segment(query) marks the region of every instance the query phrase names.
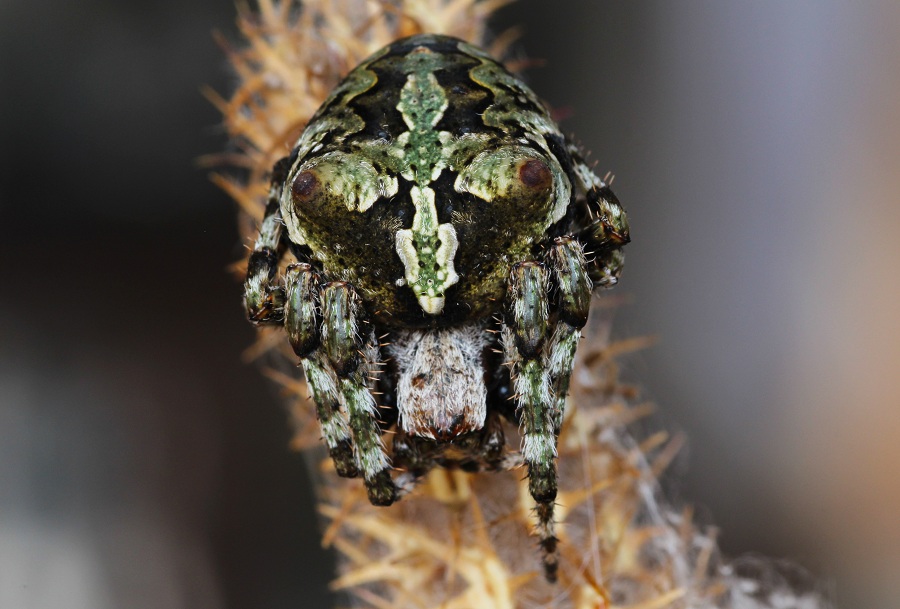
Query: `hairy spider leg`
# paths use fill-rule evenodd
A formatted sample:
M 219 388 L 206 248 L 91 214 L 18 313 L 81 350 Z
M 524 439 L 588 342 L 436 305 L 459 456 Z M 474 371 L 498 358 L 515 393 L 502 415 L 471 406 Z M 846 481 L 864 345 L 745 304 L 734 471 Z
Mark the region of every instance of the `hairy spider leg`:
M 327 360 L 337 377 L 339 397 L 349 416 L 349 424 L 353 437 L 354 454 L 357 466 L 363 475 L 370 502 L 374 505 L 389 505 L 397 499 L 397 489 L 390 476 L 391 464 L 382 441 L 377 415 L 377 407 L 369 386 L 369 380 L 378 357 L 378 343 L 371 327 L 360 328 L 362 305 L 357 292 L 345 281 L 326 283 L 320 298 L 323 321 L 321 332 L 322 349 Z
M 316 406 L 317 418 L 330 456 L 339 476 L 352 478 L 359 476 L 359 469 L 354 452 L 354 446 L 347 420 L 340 411 L 341 404 L 339 382 L 333 369 L 320 353 L 316 352 L 309 357 L 301 360 L 313 401 Z
M 617 284 L 624 265 L 624 252 L 621 248 L 630 241 L 629 228 L 622 208 L 617 199 L 608 186 L 588 190 L 586 197 L 588 208 L 594 210 L 595 220 L 580 232 L 579 237 L 591 252 L 593 257 L 587 267 L 591 279 L 595 286 L 605 288 L 612 287 Z
M 301 263 L 288 266 L 285 272 L 285 329 L 292 347 L 303 367 L 312 398 L 316 406 L 317 419 L 330 456 L 339 475 L 343 477 L 357 477 L 359 472 L 353 452 L 353 444 L 347 420 L 340 411 L 340 394 L 338 388 L 338 379 L 331 365 L 319 351 L 321 318 L 318 312 L 320 279 L 309 264 Z
M 253 252 L 250 257 L 245 285 L 245 305 L 250 321 L 258 325 L 283 323 L 295 352 L 300 358 L 316 407 L 317 417 L 331 457 L 340 476 L 355 477 L 359 472 L 353 452 L 352 442 L 347 422 L 340 412 L 340 396 L 337 376 L 327 359 L 317 351 L 319 344 L 319 320 L 317 315 L 319 280 L 308 264 L 290 265 L 285 274 L 284 287 L 277 282 L 278 264 L 285 251 L 283 224 L 280 212 L 280 193 L 289 168 L 288 158 L 282 158 L 274 167 L 264 216 Z
M 578 187 L 585 193 L 593 188 L 599 188 L 608 185 L 593 170 L 587 163 L 585 154 L 579 146 L 569 142 L 566 147 L 572 161 L 572 166 Z
M 551 381 L 551 388 L 556 405 L 553 411 L 554 418 L 553 423 L 554 434 L 558 437 L 564 415 L 567 396 L 578 342 L 581 336 L 580 332 L 587 320 L 591 301 L 592 281 L 588 275 L 586 261 L 581 243 L 571 237 L 562 237 L 555 240 L 548 253 L 547 257 L 552 273 L 558 296 L 558 319 L 550 340 L 548 354 L 548 364 Z
M 624 253 L 621 248 L 630 242 L 628 221 L 623 208 L 607 182 L 596 175 L 585 161 L 585 156 L 578 146 L 569 143 L 568 150 L 573 162 L 573 173 L 581 189 L 586 193 L 585 200 L 586 210 L 591 222 L 576 235 L 587 247 L 592 257 L 588 266 L 590 279 L 595 287 L 612 287 L 617 283 L 624 264 Z
M 280 192 L 288 170 L 288 158 L 283 158 L 277 162 L 273 169 L 271 183 L 264 215 L 253 251 L 249 259 L 246 279 L 244 286 L 244 300 L 248 319 L 256 325 L 281 323 L 283 318 L 284 294 L 283 288 L 276 283 L 278 264 L 286 248 L 283 237 L 283 224 L 280 211 Z
M 556 403 L 552 395 L 551 382 L 547 360 L 549 329 L 549 273 L 542 263 L 534 261 L 517 263 L 512 269 L 507 294 L 507 316 L 503 331 L 504 345 L 507 361 L 511 363 L 514 395 L 524 431 L 522 451 L 529 475 L 529 490 L 536 503 L 538 524 L 536 532 L 543 552 L 545 575 L 550 582 L 555 581 L 558 561 L 553 515 L 557 486 L 555 421 L 559 418 L 555 413 Z

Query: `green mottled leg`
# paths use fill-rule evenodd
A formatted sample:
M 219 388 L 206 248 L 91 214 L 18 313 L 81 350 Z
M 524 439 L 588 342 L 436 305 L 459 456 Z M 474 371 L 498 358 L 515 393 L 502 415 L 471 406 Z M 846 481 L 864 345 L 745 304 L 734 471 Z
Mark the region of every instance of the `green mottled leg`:
M 285 299 L 284 316 L 285 328 L 294 351 L 300 358 L 312 396 L 323 437 L 338 474 L 343 477 L 357 477 L 358 471 L 353 453 L 353 444 L 347 422 L 340 412 L 340 396 L 337 377 L 331 365 L 323 355 L 315 350 L 319 345 L 319 321 L 317 313 L 319 286 L 319 278 L 308 264 L 291 264 L 285 271 Z
M 624 264 L 624 251 L 620 249 L 614 249 L 596 255 L 591 266 L 589 267 L 590 277 L 594 284 L 599 287 L 611 287 L 617 284 Z
M 377 418 L 377 408 L 369 387 L 369 377 L 377 357 L 377 342 L 371 329 L 359 327 L 361 308 L 360 298 L 347 282 L 333 282 L 326 285 L 322 293 L 321 305 L 323 320 L 321 341 L 324 353 L 337 375 L 339 392 L 349 417 L 349 424 L 353 435 L 356 463 L 364 478 L 370 501 L 375 505 L 389 505 L 396 500 L 396 488 L 390 476 L 391 465 L 381 439 L 381 433 Z
M 579 190 L 586 192 L 593 188 L 600 188 L 608 185 L 604 179 L 601 179 L 586 162 L 586 156 L 579 146 L 569 143 L 568 146 L 568 151 L 572 159 L 574 172 L 577 184 L 575 184 Z
M 553 396 L 555 403 L 553 418 L 554 433 L 558 436 L 565 411 L 565 404 L 581 329 L 586 323 L 590 306 L 592 284 L 586 269 L 587 265 L 581 244 L 572 238 L 566 237 L 556 239 L 548 254 L 548 259 L 558 291 L 558 320 L 549 343 L 548 353 L 549 371 Z
M 530 492 L 537 503 L 538 528 L 537 532 L 544 555 L 545 574 L 549 581 L 555 581 L 558 561 L 553 518 L 553 505 L 557 495 L 556 440 L 554 432 L 554 403 L 551 393 L 550 380 L 544 355 L 549 329 L 548 294 L 548 271 L 536 261 L 516 264 L 512 271 L 508 289 L 508 312 L 503 335 L 507 358 L 513 365 L 513 385 L 524 431 L 523 456 L 528 467 Z
M 339 382 L 329 363 L 317 353 L 308 358 L 304 358 L 302 362 L 312 397 L 316 405 L 316 411 L 324 439 L 338 475 L 344 477 L 358 477 L 359 471 L 353 449 L 353 443 L 347 421 L 340 412 L 340 403 Z
M 624 263 L 624 253 L 621 248 L 630 241 L 630 230 L 625 212 L 617 198 L 607 185 L 596 187 L 587 192 L 586 198 L 592 221 L 579 235 L 579 239 L 583 242 L 593 258 L 589 267 L 590 277 L 596 287 L 612 287 L 617 283 Z
M 626 214 L 619 201 L 610 188 L 612 180 L 609 176 L 602 179 L 585 163 L 585 156 L 578 147 L 570 144 L 568 150 L 573 161 L 574 173 L 578 188 L 585 193 L 585 201 L 588 226 L 579 233 L 578 237 L 586 246 L 590 257 L 589 271 L 594 287 L 613 287 L 618 281 L 624 261 L 624 253 L 619 249 L 630 241 L 629 227 Z
M 282 159 L 274 166 L 268 202 L 255 246 L 249 259 L 247 273 L 244 285 L 244 294 L 245 306 L 249 320 L 255 324 L 266 324 L 281 323 L 283 316 L 284 294 L 283 288 L 275 283 L 279 260 L 283 251 L 282 236 L 283 223 L 281 219 L 279 202 L 281 186 L 285 178 L 287 167 L 287 159 Z

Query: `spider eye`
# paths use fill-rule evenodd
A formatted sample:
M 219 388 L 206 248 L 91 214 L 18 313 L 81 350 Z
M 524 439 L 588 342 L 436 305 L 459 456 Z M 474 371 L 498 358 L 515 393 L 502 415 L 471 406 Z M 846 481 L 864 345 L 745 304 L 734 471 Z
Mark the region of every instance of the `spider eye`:
M 525 186 L 536 191 L 549 189 L 552 184 L 552 175 L 549 166 L 542 160 L 536 159 L 532 159 L 526 161 L 519 166 L 518 176 L 521 181 Z
M 508 206 L 513 209 L 526 212 L 530 215 L 546 215 L 553 205 L 554 175 L 549 162 L 538 152 L 531 148 L 516 145 L 487 150 L 478 155 L 460 173 L 455 185 L 457 192 L 468 192 L 486 201 Z
M 313 171 L 306 170 L 297 174 L 291 185 L 291 192 L 294 200 L 305 208 L 313 203 L 317 195 L 321 189 L 321 183 Z

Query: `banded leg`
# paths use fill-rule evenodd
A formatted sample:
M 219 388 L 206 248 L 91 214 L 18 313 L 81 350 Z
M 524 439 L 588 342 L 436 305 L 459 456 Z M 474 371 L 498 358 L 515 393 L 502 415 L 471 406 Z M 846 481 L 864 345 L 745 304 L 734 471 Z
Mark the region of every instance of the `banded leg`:
M 323 320 L 321 340 L 325 355 L 337 376 L 340 395 L 349 417 L 349 423 L 352 434 L 356 464 L 363 475 L 370 501 L 375 505 L 389 505 L 396 500 L 396 488 L 390 476 L 391 465 L 383 444 L 377 418 L 377 408 L 369 387 L 369 377 L 377 356 L 377 343 L 373 330 L 359 327 L 360 315 L 362 309 L 360 299 L 350 285 L 345 282 L 333 282 L 325 285 L 321 302 Z
M 558 562 L 553 516 L 554 503 L 557 493 L 555 417 L 555 403 L 551 395 L 551 384 L 544 356 L 549 328 L 548 297 L 548 271 L 538 262 L 524 262 L 516 265 L 512 270 L 508 290 L 509 308 L 504 334 L 504 345 L 508 361 L 512 362 L 515 397 L 524 430 L 523 455 L 528 468 L 530 493 L 537 503 L 538 528 L 537 532 L 544 555 L 545 574 L 548 580 L 555 581 Z
M 317 416 L 322 434 L 338 475 L 345 477 L 356 477 L 359 473 L 353 454 L 353 445 L 347 421 L 340 411 L 340 396 L 337 377 L 329 362 L 316 350 L 319 345 L 318 295 L 320 288 L 319 277 L 308 264 L 293 264 L 287 267 L 285 274 L 285 303 L 284 314 L 285 328 L 294 351 L 300 358 L 316 409 Z
M 547 355 L 553 398 L 555 400 L 553 428 L 557 437 L 562 424 L 577 345 L 581 335 L 580 331 L 587 321 L 591 298 L 592 283 L 587 271 L 587 265 L 581 243 L 570 237 L 563 237 L 555 240 L 548 254 L 548 261 L 552 271 L 558 295 L 558 320 L 550 340 Z
M 593 188 L 587 194 L 587 203 L 593 219 L 590 225 L 585 228 L 579 236 L 593 254 L 594 258 L 589 266 L 591 280 L 599 287 L 612 287 L 617 283 L 624 263 L 624 253 L 621 248 L 630 242 L 630 230 L 625 212 L 617 198 L 606 184 Z
M 624 265 L 624 251 L 618 248 L 597 254 L 589 267 L 590 278 L 597 287 L 611 287 L 617 284 Z
M 568 146 L 568 151 L 572 159 L 574 172 L 577 182 L 577 187 L 584 192 L 587 192 L 594 188 L 601 188 L 609 185 L 595 173 L 588 164 L 586 160 L 586 156 L 579 146 L 569 143 Z
M 283 288 L 275 283 L 278 263 L 284 250 L 282 239 L 283 224 L 280 213 L 280 192 L 288 170 L 288 158 L 282 158 L 274 167 L 265 213 L 253 251 L 249 259 L 246 279 L 244 285 L 244 298 L 248 319 L 255 325 L 281 323 L 283 317 L 284 295 Z
M 595 257 L 589 266 L 591 279 L 596 287 L 613 287 L 618 281 L 624 261 L 624 254 L 620 248 L 630 242 L 629 227 L 627 217 L 621 204 L 610 188 L 610 184 L 595 174 L 587 164 L 581 150 L 576 146 L 570 144 L 568 149 L 573 161 L 574 171 L 579 188 L 585 193 L 587 210 L 590 218 L 590 224 L 579 234 L 579 238 L 584 242 Z

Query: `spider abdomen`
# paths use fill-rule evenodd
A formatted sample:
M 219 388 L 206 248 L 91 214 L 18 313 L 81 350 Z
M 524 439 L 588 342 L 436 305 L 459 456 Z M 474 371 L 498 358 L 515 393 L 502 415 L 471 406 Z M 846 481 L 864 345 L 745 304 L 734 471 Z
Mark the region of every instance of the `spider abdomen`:
M 572 161 L 551 143 L 565 139 L 533 92 L 482 51 L 454 38 L 428 35 L 398 41 L 362 63 L 345 78 L 311 120 L 295 148 L 281 197 L 281 210 L 291 241 L 307 246 L 314 261 L 320 264 L 325 274 L 345 279 L 355 285 L 367 306 L 381 323 L 394 327 L 440 327 L 485 317 L 497 311 L 512 264 L 530 257 L 550 226 L 564 217 L 573 192 L 566 168 Z

